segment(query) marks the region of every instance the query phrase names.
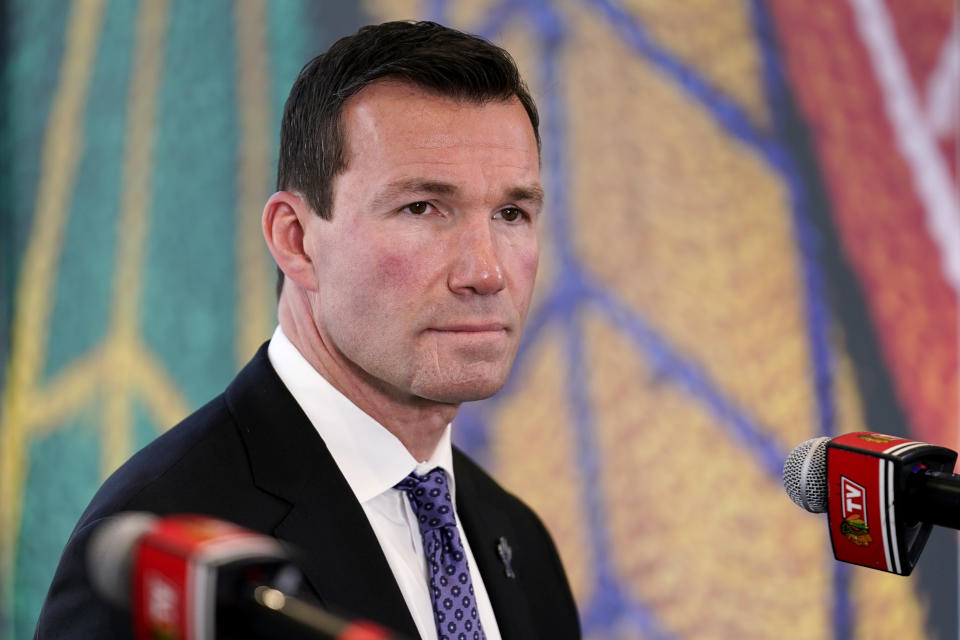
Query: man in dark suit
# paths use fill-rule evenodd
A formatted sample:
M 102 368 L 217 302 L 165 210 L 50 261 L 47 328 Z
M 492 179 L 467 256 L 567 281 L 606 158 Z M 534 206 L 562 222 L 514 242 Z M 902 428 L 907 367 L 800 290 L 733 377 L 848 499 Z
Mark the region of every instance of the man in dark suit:
M 579 626 L 569 586 L 552 541 L 537 516 L 450 444 L 450 424 L 461 402 L 489 397 L 502 387 L 511 368 L 531 296 L 538 262 L 537 225 L 542 205 L 537 111 L 508 53 L 482 40 L 430 23 L 391 23 L 363 29 L 305 65 L 293 87 L 283 117 L 277 191 L 263 209 L 263 235 L 280 271 L 277 331 L 221 395 L 145 448 L 108 479 L 82 517 L 68 543 L 38 623 L 37 638 L 129 637 L 130 617 L 99 600 L 91 590 L 83 558 L 90 533 L 120 510 L 209 514 L 276 537 L 300 549 L 306 581 L 321 604 L 384 624 L 412 637 L 441 638 L 465 632 L 471 638 L 578 638 Z M 434 539 L 415 491 L 426 481 L 443 483 L 456 511 Z M 460 562 L 466 623 L 445 613 L 436 596 L 449 587 L 438 562 Z

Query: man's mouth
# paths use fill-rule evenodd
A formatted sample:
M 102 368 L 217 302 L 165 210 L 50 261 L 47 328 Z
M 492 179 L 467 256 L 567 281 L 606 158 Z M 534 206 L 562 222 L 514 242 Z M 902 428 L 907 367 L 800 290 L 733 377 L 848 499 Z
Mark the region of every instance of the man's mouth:
M 444 333 L 462 333 L 466 334 L 473 333 L 486 333 L 503 332 L 507 328 L 501 323 L 464 323 L 460 324 L 455 324 L 432 327 L 428 330 Z

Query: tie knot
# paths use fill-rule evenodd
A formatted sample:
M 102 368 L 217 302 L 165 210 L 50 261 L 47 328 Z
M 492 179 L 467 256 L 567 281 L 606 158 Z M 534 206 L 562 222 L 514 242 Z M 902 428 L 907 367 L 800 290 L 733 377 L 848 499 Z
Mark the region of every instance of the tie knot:
M 395 486 L 406 492 L 418 520 L 419 526 L 422 531 L 455 525 L 454 511 L 445 473 L 442 468 L 436 467 L 423 476 L 418 476 L 413 472 Z

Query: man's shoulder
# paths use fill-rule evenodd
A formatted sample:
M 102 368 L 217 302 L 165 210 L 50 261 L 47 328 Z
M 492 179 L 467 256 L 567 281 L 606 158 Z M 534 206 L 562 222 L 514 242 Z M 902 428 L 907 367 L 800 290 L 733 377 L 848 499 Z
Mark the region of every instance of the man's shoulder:
M 243 458 L 242 444 L 223 395 L 219 395 L 208 403 L 162 434 L 135 454 L 115 471 L 102 485 L 81 520 L 100 517 L 109 512 L 136 509 L 160 510 L 164 506 L 151 504 L 151 496 L 174 492 L 182 485 L 188 482 L 196 487 L 213 468 L 221 468 L 232 459 Z
M 104 482 L 80 520 L 80 524 L 118 511 L 145 510 L 160 514 L 193 511 L 213 514 L 231 499 L 252 490 L 255 484 L 249 454 L 251 431 L 273 429 L 263 418 L 279 392 L 269 384 L 272 371 L 262 351 L 238 374 L 225 391 L 169 429 L 135 454 Z M 264 395 L 263 388 L 272 390 Z
M 99 489 L 79 520 L 65 547 L 37 625 L 36 638 L 57 637 L 130 637 L 130 618 L 94 595 L 87 568 L 90 539 L 106 520 L 123 511 L 141 511 L 162 514 L 201 510 L 192 507 L 209 494 L 204 486 L 207 467 L 221 452 L 225 454 L 240 445 L 223 397 L 218 397 L 148 444 L 113 473 Z
M 300 487 L 303 475 L 312 469 L 301 461 L 323 449 L 316 434 L 270 366 L 263 347 L 253 360 L 237 375 L 224 392 L 149 443 L 112 474 L 95 495 L 70 536 L 57 569 L 37 627 L 37 637 L 65 637 L 65 630 L 71 630 L 71 637 L 129 637 L 129 618 L 94 596 L 86 569 L 86 555 L 90 538 L 108 518 L 124 511 L 143 511 L 161 515 L 195 512 L 227 520 L 249 529 L 271 535 L 290 511 L 290 502 L 277 492 L 280 486 Z

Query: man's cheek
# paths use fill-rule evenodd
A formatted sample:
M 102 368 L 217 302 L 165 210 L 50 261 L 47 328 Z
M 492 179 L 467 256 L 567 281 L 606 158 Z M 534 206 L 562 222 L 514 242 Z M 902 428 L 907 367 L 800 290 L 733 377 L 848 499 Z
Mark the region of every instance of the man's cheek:
M 420 276 L 414 259 L 407 254 L 394 252 L 383 252 L 378 256 L 369 255 L 345 266 L 344 301 L 349 308 L 348 314 L 356 324 L 368 329 L 372 326 L 388 326 L 403 321 L 397 314 L 401 309 L 410 306 L 419 306 L 422 300 L 417 299 L 417 283 Z
M 397 283 L 405 281 L 410 276 L 410 266 L 407 259 L 401 255 L 388 254 L 379 259 L 375 275 L 379 281 L 386 283 Z
M 529 297 L 534 286 L 539 264 L 539 255 L 536 250 L 532 250 L 519 255 L 516 263 L 518 282 L 525 293 Z
M 531 284 L 534 282 L 538 269 L 539 263 L 539 250 L 530 250 L 524 257 L 523 266 Z
M 429 262 L 423 254 L 418 252 L 385 252 L 377 259 L 376 268 L 372 271 L 375 281 L 371 283 L 371 288 L 387 288 L 391 290 L 409 289 L 414 292 L 419 285 L 431 276 Z

